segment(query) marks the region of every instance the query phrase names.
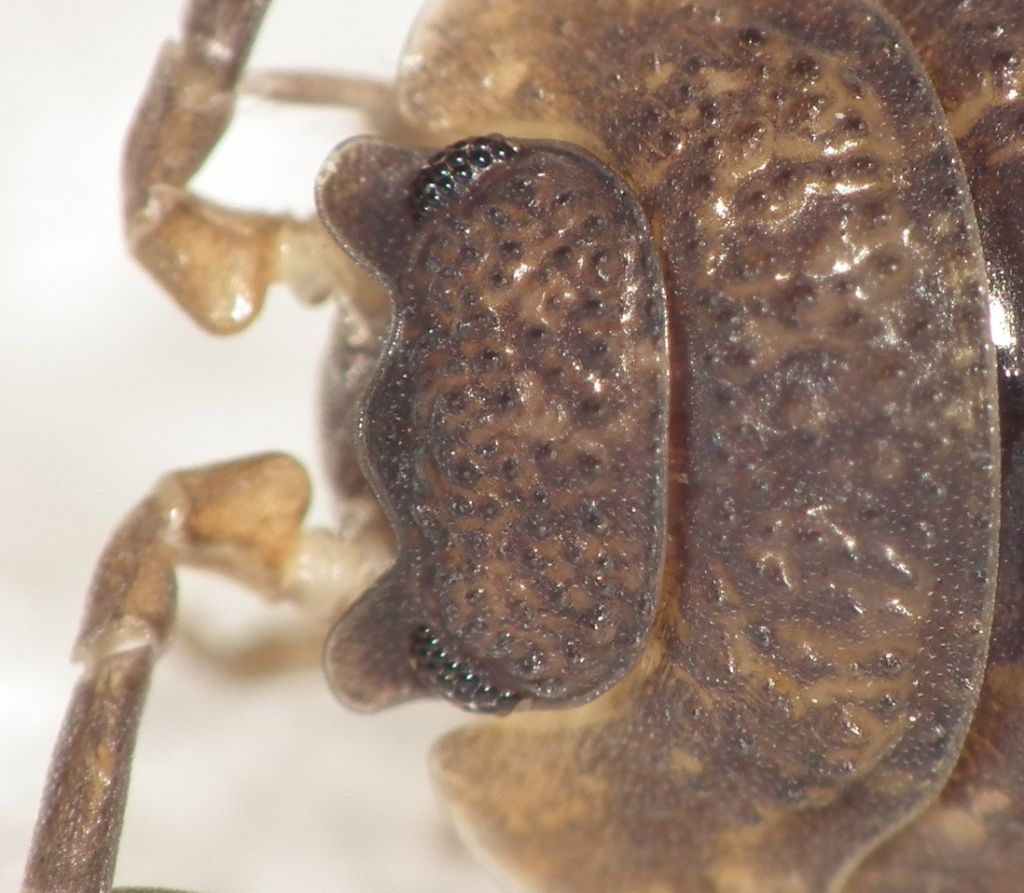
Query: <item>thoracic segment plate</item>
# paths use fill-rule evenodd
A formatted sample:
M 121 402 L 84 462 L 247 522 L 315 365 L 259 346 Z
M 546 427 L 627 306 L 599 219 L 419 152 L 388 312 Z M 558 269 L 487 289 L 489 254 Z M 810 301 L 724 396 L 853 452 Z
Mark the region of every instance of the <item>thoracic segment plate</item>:
M 604 698 L 564 715 L 522 716 L 458 733 L 443 742 L 436 758 L 441 782 L 468 833 L 523 883 L 541 891 L 836 891 L 869 848 L 935 797 L 953 767 L 977 701 L 994 598 L 998 471 L 993 353 L 989 343 L 985 273 L 968 193 L 936 96 L 898 29 L 876 5 L 855 0 L 800 5 L 784 0 L 502 3 L 436 2 L 412 43 L 399 92 L 413 124 L 480 133 L 503 122 L 574 139 L 598 155 L 633 188 L 648 216 L 665 269 L 672 368 L 665 570 L 653 634 L 638 669 Z

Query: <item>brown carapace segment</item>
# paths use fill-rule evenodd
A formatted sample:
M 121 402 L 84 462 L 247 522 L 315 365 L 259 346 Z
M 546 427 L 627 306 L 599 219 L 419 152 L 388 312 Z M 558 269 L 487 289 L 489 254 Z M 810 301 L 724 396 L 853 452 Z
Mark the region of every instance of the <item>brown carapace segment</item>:
M 1024 217 L 1021 210 L 1024 193 L 1024 4 L 1016 0 L 931 0 L 891 0 L 886 4 L 906 30 L 934 84 L 957 142 L 975 205 L 989 277 L 996 344 L 999 353 L 1002 466 L 1001 534 L 995 619 L 981 698 L 958 764 L 940 796 L 914 822 L 873 853 L 849 885 L 850 893 L 1012 893 L 1024 887 L 1024 541 L 1024 383 L 1021 358 L 1024 347 Z
M 987 325 L 986 277 L 968 190 L 936 96 L 896 22 L 871 2 L 595 0 L 450 0 L 433 4 L 410 46 L 398 86 L 405 115 L 443 140 L 492 131 L 569 140 L 593 153 L 636 194 L 654 237 L 667 289 L 670 380 L 666 545 L 653 631 L 633 672 L 603 697 L 573 710 L 520 714 L 455 733 L 435 753 L 438 778 L 464 831 L 519 888 L 576 893 L 822 893 L 841 890 L 873 847 L 917 816 L 942 789 L 963 745 L 982 681 L 995 590 L 998 462 L 994 362 Z M 471 551 L 468 521 L 434 527 L 442 512 L 455 519 L 457 500 L 486 500 L 500 478 L 480 464 L 458 424 L 494 411 L 475 403 L 442 412 L 448 359 L 434 355 L 432 322 L 467 312 L 452 298 L 469 289 L 502 300 L 493 275 L 496 256 L 460 263 L 472 209 L 436 234 L 449 240 L 432 267 L 419 259 L 402 267 L 426 302 L 404 306 L 369 405 L 387 389 L 437 388 L 415 428 L 427 441 L 409 458 L 403 423 L 378 412 L 364 414 L 365 440 L 383 481 L 403 480 L 416 521 L 400 520 L 401 536 L 436 560 L 404 563 L 382 583 L 377 604 L 436 588 L 438 617 L 477 643 L 474 659 L 495 644 L 491 626 L 472 639 L 473 607 L 446 581 L 448 555 Z M 460 346 L 451 359 L 455 381 L 489 393 L 487 373 Z M 485 590 L 509 618 L 526 562 Z M 410 254 L 410 239 L 394 229 L 371 250 L 395 259 Z M 434 496 L 417 501 L 411 477 L 429 471 Z M 368 599 L 355 619 L 381 639 Z M 552 263 L 522 271 L 524 279 L 557 273 Z M 620 234 L 613 259 L 630 258 L 630 242 Z M 531 474 L 541 475 L 541 457 L 527 449 Z M 418 584 L 403 592 L 391 588 L 401 574 Z M 631 439 L 639 457 L 648 446 L 640 433 Z M 570 456 L 557 473 L 579 474 Z M 433 283 L 452 272 L 449 290 Z
M 337 240 L 390 286 L 396 308 L 382 358 L 364 399 L 359 429 L 367 472 L 395 528 L 400 550 L 396 564 L 340 619 L 326 646 L 328 674 L 339 695 L 356 706 L 373 709 L 419 694 L 438 692 L 471 710 L 505 713 L 519 703 L 562 705 L 589 700 L 619 681 L 638 658 L 654 614 L 665 534 L 668 376 L 665 289 L 652 237 L 640 206 L 621 180 L 584 151 L 562 144 L 488 138 L 459 143 L 433 158 L 366 139 L 345 144 L 329 159 L 318 188 L 320 212 Z

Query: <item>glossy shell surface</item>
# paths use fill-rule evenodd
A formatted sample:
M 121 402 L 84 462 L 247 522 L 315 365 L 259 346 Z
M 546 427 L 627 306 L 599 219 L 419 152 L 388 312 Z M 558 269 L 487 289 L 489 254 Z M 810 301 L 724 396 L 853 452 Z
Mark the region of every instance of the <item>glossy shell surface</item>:
M 629 676 L 598 698 L 570 709 L 523 713 L 454 733 L 435 752 L 437 777 L 464 831 L 516 885 L 540 891 L 788 893 L 976 890 L 1011 893 L 1021 873 L 1024 707 L 1021 700 L 1020 561 L 1012 535 L 1019 510 L 1016 345 L 1022 242 L 1012 197 L 1023 195 L 1020 157 L 1022 12 L 998 2 L 892 6 L 903 25 L 869 2 L 523 2 L 434 3 L 418 25 L 398 82 L 405 116 L 443 141 L 499 131 L 512 141 L 536 137 L 573 143 L 621 182 L 645 218 L 636 248 L 622 235 L 622 258 L 642 257 L 648 228 L 661 274 L 622 280 L 667 295 L 668 375 L 664 551 L 651 549 L 645 574 L 659 574 L 652 630 Z M 332 637 L 328 669 L 337 690 L 368 706 L 380 706 L 424 689 L 408 650 L 409 599 L 443 598 L 451 580 L 422 572 L 431 528 L 442 554 L 462 522 L 427 517 L 458 508 L 422 483 L 437 474 L 473 490 L 460 468 L 478 461 L 406 412 L 445 376 L 414 356 L 436 332 L 429 305 L 438 268 L 408 238 L 424 158 L 366 146 L 332 161 L 321 183 L 321 209 L 344 246 L 392 281 L 396 321 L 379 371 L 361 417 L 368 472 L 389 508 L 403 552 L 395 571 L 358 603 Z M 495 652 L 491 622 L 515 609 L 493 577 L 475 609 L 461 600 L 445 618 L 423 618 L 455 654 Z M 517 241 L 525 299 L 543 302 L 557 266 L 544 234 L 525 226 Z M 608 550 L 593 543 L 570 561 L 572 509 L 542 561 L 577 569 L 592 589 Z M 457 354 L 476 358 L 495 334 L 521 349 L 501 360 L 524 372 L 522 344 L 501 312 L 496 324 L 459 342 Z M 406 651 L 374 668 L 346 627 L 371 614 L 370 641 L 405 643 Z M 520 535 L 537 517 L 520 493 L 504 503 L 501 536 Z M 576 341 L 560 338 L 539 348 L 538 362 L 582 366 Z M 463 271 L 485 305 L 506 287 L 469 260 Z M 564 661 L 567 625 L 585 617 L 574 608 L 529 647 L 556 644 Z M 659 404 L 657 379 L 639 377 L 634 422 Z M 367 224 L 342 212 L 384 197 L 390 206 Z M 999 401 L 1002 405 L 1003 543 L 999 550 Z M 607 211 L 598 176 L 575 197 Z M 556 691 L 541 669 L 538 689 L 576 705 L 584 690 Z M 551 220 L 552 207 L 536 196 L 523 199 L 526 216 Z M 519 456 L 523 445 L 498 439 L 494 463 Z M 657 428 L 637 438 L 643 456 L 659 453 Z M 578 452 L 582 426 L 570 410 L 566 445 Z M 1002 330 L 998 385 L 989 304 Z M 660 474 L 639 470 L 652 520 L 660 510 L 646 486 Z M 460 367 L 454 391 L 477 398 Z M 458 238 L 442 265 L 458 272 Z M 588 298 L 578 289 L 567 300 L 574 309 Z M 375 615 L 388 599 L 402 607 Z

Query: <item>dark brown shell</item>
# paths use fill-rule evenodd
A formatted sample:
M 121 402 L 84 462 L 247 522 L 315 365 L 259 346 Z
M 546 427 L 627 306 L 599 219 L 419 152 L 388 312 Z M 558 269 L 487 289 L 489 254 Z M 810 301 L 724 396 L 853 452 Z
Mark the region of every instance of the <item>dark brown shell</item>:
M 665 562 L 653 632 L 633 673 L 594 703 L 561 713 L 519 715 L 456 733 L 438 746 L 435 769 L 462 827 L 517 884 L 541 891 L 783 893 L 831 891 L 1016 890 L 1024 866 L 1021 564 L 1018 545 L 1020 395 L 1015 376 L 1024 245 L 1015 200 L 1024 190 L 1019 148 L 1022 15 L 1013 3 L 894 4 L 930 67 L 946 113 L 901 27 L 879 7 L 863 0 L 683 2 L 449 0 L 432 4 L 411 45 L 400 83 L 405 115 L 443 141 L 491 131 L 569 140 L 594 154 L 634 192 L 650 226 L 667 288 L 670 388 Z M 988 326 L 989 296 L 976 219 L 953 137 L 959 139 L 985 238 L 995 305 L 1015 336 L 1001 346 L 1005 535 L 999 559 L 999 623 L 979 708 L 995 595 L 999 520 L 995 356 Z M 387 420 L 367 414 L 369 440 L 387 430 Z
M 504 713 L 522 701 L 563 704 L 591 699 L 621 679 L 640 654 L 654 615 L 665 530 L 667 383 L 665 290 L 647 223 L 635 199 L 617 178 L 580 149 L 551 143 L 507 143 L 494 137 L 458 145 L 431 159 L 369 141 L 345 144 L 331 158 L 318 190 L 321 212 L 335 236 L 389 284 L 395 301 L 394 319 L 376 375 L 367 390 L 359 424 L 366 470 L 394 526 L 401 550 L 396 564 L 339 621 L 328 642 L 328 672 L 338 694 L 359 707 L 377 707 L 434 690 L 472 710 Z

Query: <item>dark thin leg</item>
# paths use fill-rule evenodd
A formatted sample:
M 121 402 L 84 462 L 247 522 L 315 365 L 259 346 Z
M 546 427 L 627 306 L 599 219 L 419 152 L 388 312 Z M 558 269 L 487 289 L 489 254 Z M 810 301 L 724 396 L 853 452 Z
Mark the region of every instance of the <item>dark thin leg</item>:
M 104 658 L 80 679 L 70 703 L 51 766 L 50 774 L 28 864 L 23 890 L 27 893 L 103 893 L 111 888 L 130 774 L 131 759 L 154 658 L 151 648 L 142 648 Z
M 106 549 L 90 593 L 83 625 L 74 654 L 86 667 L 72 697 L 52 760 L 45 794 L 28 862 L 23 890 L 27 893 L 106 893 L 111 886 L 137 730 L 156 654 L 167 635 L 174 617 L 175 583 L 167 547 L 160 541 L 160 510 L 152 498 L 144 502 L 126 521 Z

